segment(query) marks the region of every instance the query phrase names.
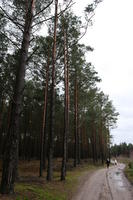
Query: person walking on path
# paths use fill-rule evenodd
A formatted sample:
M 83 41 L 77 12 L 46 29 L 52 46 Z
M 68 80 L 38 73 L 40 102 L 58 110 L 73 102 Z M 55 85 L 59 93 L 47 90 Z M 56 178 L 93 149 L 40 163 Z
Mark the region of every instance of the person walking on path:
M 116 165 L 118 164 L 118 163 L 116 159 L 114 161 L 115 166 Z
M 110 162 L 109 158 L 107 158 L 106 162 L 107 168 L 109 168 Z

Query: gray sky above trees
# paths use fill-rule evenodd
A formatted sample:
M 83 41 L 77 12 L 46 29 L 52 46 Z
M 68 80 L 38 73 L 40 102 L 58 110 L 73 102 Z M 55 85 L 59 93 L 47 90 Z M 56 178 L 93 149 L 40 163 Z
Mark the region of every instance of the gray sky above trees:
M 111 100 L 113 100 L 113 103 L 117 110 L 120 114 L 118 122 L 118 127 L 110 132 L 114 135 L 113 143 L 118 143 L 122 142 L 133 143 L 133 87 L 133 24 L 133 14 L 132 10 L 133 6 L 133 0 L 103 0 L 96 9 L 96 13 L 93 19 L 94 23 L 92 27 L 89 27 L 88 31 L 82 42 L 85 42 L 86 45 L 90 45 L 95 48 L 94 52 L 88 55 L 88 60 L 94 64 L 96 71 L 98 71 L 99 75 L 102 79 L 102 83 L 99 85 L 105 94 L 109 94 Z M 84 8 L 90 1 L 82 0 L 83 1 L 77 0 L 73 8 L 77 15 L 82 15 Z

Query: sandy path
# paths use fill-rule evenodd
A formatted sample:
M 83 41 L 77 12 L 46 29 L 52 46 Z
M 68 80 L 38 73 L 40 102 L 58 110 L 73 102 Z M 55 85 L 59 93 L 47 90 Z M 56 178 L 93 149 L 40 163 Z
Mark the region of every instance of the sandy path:
M 127 180 L 123 173 L 124 165 L 125 164 L 118 164 L 117 166 L 111 167 L 108 169 L 101 169 L 91 175 L 84 183 L 79 189 L 77 193 L 73 198 L 72 200 L 133 200 L 133 194 L 132 192 L 133 188 Z

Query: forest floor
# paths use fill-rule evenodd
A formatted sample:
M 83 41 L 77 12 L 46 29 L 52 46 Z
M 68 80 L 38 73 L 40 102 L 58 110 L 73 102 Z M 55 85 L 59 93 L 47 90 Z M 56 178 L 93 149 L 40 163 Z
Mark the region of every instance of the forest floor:
M 56 159 L 54 162 L 54 180 L 51 182 L 47 182 L 46 179 L 46 172 L 43 173 L 43 177 L 41 179 L 39 176 L 39 161 L 20 161 L 19 164 L 19 180 L 16 182 L 15 187 L 15 194 L 11 195 L 0 195 L 0 200 L 70 200 L 76 192 L 77 191 L 77 187 L 79 184 L 84 184 L 89 178 L 93 172 L 102 167 L 100 166 L 95 166 L 90 162 L 92 161 L 85 160 L 81 162 L 83 163 L 76 168 L 73 168 L 73 161 L 69 161 L 67 174 L 66 181 L 60 181 L 60 177 L 61 159 Z M 1 161 L 0 163 L 0 180 L 1 178 Z
M 112 166 L 108 169 L 104 168 L 92 173 L 92 175 L 87 178 L 83 185 L 80 185 L 78 190 L 77 191 L 76 195 L 71 199 L 74 200 L 133 200 L 133 187 L 129 182 L 125 176 L 124 173 L 125 164 L 119 164 L 116 166 Z

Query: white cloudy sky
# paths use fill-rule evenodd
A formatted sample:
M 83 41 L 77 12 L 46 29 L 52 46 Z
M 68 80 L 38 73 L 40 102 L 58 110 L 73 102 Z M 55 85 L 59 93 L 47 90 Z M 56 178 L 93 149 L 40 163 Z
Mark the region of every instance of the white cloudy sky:
M 104 0 L 98 7 L 95 15 L 93 19 L 94 23 L 93 27 L 90 27 L 83 41 L 88 45 L 94 46 L 95 51 L 89 55 L 89 58 L 94 64 L 96 71 L 98 71 L 99 75 L 102 79 L 100 86 L 104 92 L 104 93 L 109 94 L 111 100 L 113 100 L 113 103 L 117 110 L 120 114 L 118 122 L 118 126 L 112 133 L 114 137 L 113 142 L 116 143 L 125 142 L 129 143 L 129 142 L 133 143 L 133 109 L 132 105 L 133 101 L 133 47 L 133 0 Z M 76 4 L 74 5 L 74 9 L 78 15 L 82 15 L 84 8 L 90 0 L 76 0 Z

